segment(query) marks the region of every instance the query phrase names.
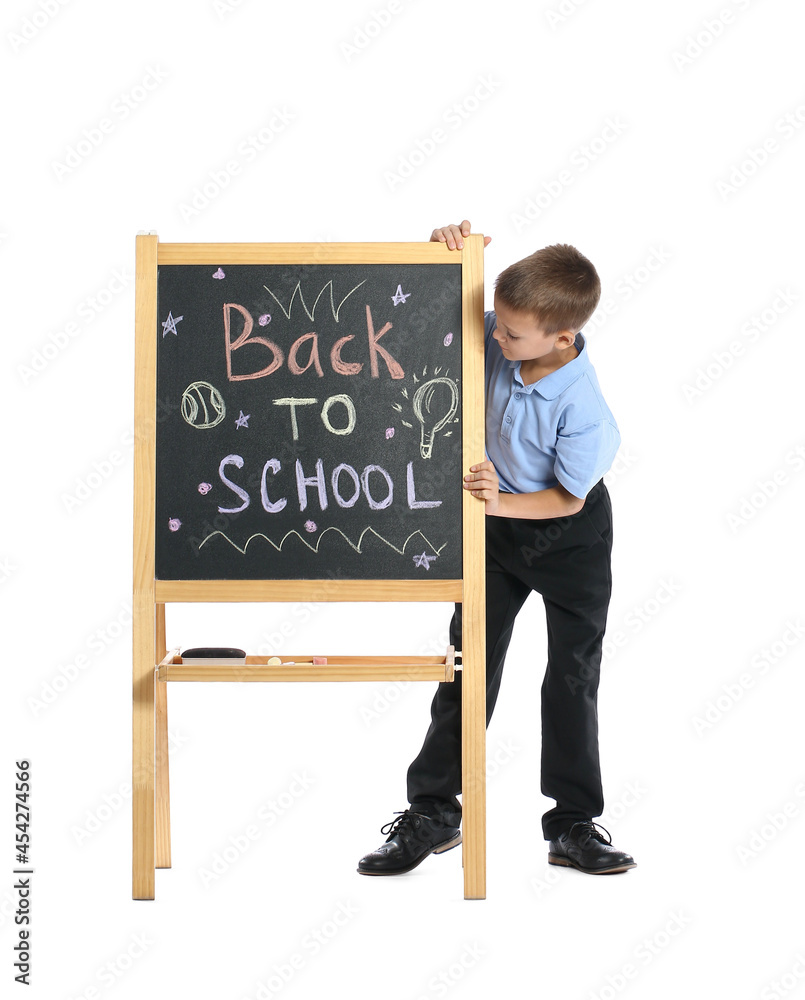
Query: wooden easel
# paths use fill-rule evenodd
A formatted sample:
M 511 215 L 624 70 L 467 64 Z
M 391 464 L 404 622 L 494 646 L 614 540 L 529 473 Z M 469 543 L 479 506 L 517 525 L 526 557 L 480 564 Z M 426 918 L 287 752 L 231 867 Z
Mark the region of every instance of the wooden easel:
M 159 244 L 156 233 L 136 236 L 133 626 L 133 899 L 155 898 L 155 868 L 171 868 L 167 704 L 168 681 L 342 681 L 395 680 L 451 681 L 455 678 L 452 646 L 443 657 L 409 656 L 327 656 L 327 665 L 304 664 L 311 656 L 282 654 L 298 663 L 291 668 L 268 665 L 266 657 L 247 655 L 245 667 L 210 660 L 202 666 L 183 663 L 178 649 L 166 650 L 165 606 L 174 602 L 253 602 L 342 601 L 458 602 L 463 604 L 462 663 L 462 784 L 464 898 L 485 898 L 485 629 L 484 506 L 463 490 L 463 580 L 243 580 L 156 580 L 155 575 L 157 264 L 350 263 L 443 263 L 460 261 L 462 268 L 462 300 L 463 466 L 465 470 L 484 456 L 483 337 L 483 235 L 466 237 L 464 250 L 451 252 L 441 243 L 344 244 Z

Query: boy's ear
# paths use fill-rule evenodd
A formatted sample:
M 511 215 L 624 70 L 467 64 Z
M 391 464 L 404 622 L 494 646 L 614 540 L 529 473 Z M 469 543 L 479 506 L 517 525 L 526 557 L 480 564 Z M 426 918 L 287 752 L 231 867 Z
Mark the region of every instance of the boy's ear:
M 556 342 L 557 346 L 566 347 L 572 346 L 575 342 L 576 334 L 569 330 L 561 330 L 556 335 Z

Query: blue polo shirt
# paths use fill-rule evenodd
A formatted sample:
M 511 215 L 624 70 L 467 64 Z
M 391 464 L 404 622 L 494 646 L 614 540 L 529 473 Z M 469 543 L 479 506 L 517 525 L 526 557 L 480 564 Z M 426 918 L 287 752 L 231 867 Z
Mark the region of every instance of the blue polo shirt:
M 603 397 L 581 333 L 576 336 L 577 357 L 557 370 L 529 385 L 524 385 L 520 375 L 520 362 L 506 360 L 492 334 L 496 326 L 495 311 L 485 312 L 486 451 L 499 477 L 501 489 L 513 493 L 537 492 L 560 484 L 581 500 L 610 468 L 620 445 L 620 435 L 616 422 Z

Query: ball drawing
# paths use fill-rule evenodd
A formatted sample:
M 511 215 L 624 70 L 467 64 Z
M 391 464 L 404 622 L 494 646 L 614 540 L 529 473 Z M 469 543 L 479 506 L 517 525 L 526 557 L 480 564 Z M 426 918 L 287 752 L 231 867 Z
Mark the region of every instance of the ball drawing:
M 181 411 L 183 419 L 191 426 L 202 429 L 214 427 L 224 419 L 226 412 L 225 404 L 220 392 L 208 382 L 198 381 L 188 385 L 183 394 L 181 404 Z

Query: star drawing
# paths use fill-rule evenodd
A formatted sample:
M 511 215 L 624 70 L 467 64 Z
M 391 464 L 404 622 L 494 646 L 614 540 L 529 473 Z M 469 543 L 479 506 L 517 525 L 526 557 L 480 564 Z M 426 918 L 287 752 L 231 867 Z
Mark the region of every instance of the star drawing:
M 244 427 L 248 428 L 248 420 L 250 419 L 250 415 L 244 415 L 241 409 L 239 416 L 236 420 L 236 428 Z
M 428 556 L 424 551 L 422 554 L 414 556 L 413 559 L 415 566 L 422 567 L 429 571 L 430 565 L 428 564 L 439 556 Z
M 397 304 L 403 303 L 404 304 L 407 298 L 410 297 L 411 293 L 403 293 L 401 288 L 401 284 L 398 284 L 398 286 L 394 296 L 391 297 L 396 308 Z
M 162 322 L 163 332 L 163 338 L 168 332 L 172 332 L 173 334 L 179 336 L 175 325 L 184 318 L 181 316 L 174 318 L 170 310 L 167 320 Z

